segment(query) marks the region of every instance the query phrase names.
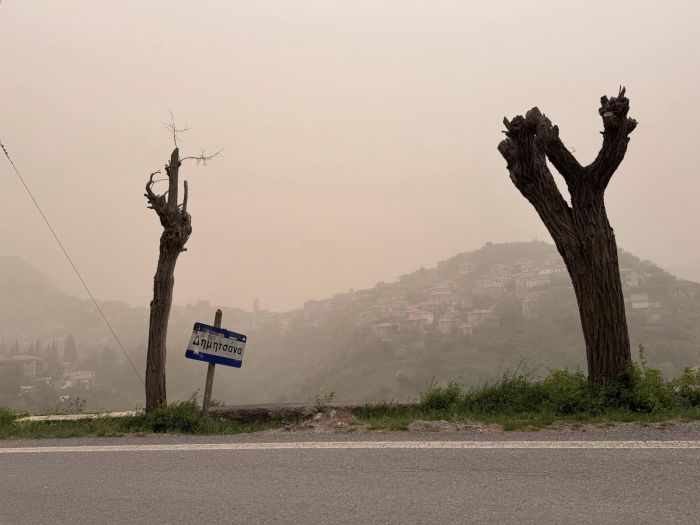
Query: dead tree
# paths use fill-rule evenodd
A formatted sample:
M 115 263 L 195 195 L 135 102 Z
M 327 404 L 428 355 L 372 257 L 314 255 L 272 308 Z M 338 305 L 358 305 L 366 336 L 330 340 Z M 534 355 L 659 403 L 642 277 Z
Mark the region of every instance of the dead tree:
M 150 314 L 146 374 L 145 378 L 146 410 L 151 410 L 166 403 L 166 339 L 174 285 L 174 273 L 177 260 L 181 252 L 186 251 L 185 245 L 192 231 L 191 218 L 187 208 L 188 202 L 188 185 L 185 179 L 182 203 L 178 203 L 179 179 L 179 169 L 184 160 L 192 159 L 204 163 L 219 153 L 207 157 L 203 153 L 199 156 L 180 158 L 177 140 L 177 134 L 187 129 L 176 129 L 173 118 L 167 126 L 172 133 L 175 147 L 165 168 L 169 189 L 161 195 L 155 193 L 152 186 L 159 181 L 153 179 L 160 171 L 152 173 L 146 186 L 145 196 L 148 202 L 148 207 L 156 212 L 164 229 L 160 237 L 159 257 L 154 278 L 153 298 L 150 304 Z
M 582 166 L 560 139 L 558 128 L 536 107 L 527 112 L 525 117 L 518 115 L 510 121 L 504 118 L 506 139 L 499 144 L 498 149 L 507 162 L 510 178 L 521 193 L 533 206 L 551 235 L 568 269 L 577 299 L 586 348 L 589 381 L 602 383 L 620 373 L 631 360 L 630 345 L 619 268 L 618 251 L 613 230 L 609 223 L 604 202 L 604 192 L 612 176 L 624 158 L 630 134 L 638 124 L 635 120 L 628 117 L 629 101 L 625 96 L 625 88 L 621 87 L 618 96 L 610 98 L 602 96 L 599 112 L 603 122 L 603 144 L 595 160 L 587 166 Z M 571 205 L 563 198 L 547 165 L 547 159 L 563 177 L 569 192 Z

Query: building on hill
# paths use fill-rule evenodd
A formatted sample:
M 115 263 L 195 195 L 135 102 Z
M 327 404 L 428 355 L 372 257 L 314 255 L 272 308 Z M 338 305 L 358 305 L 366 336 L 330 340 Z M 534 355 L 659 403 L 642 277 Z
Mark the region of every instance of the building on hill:
M 647 310 L 651 305 L 648 295 L 645 293 L 636 293 L 630 295 L 625 301 L 633 311 L 643 310 Z
M 388 322 L 375 325 L 371 328 L 377 337 L 383 340 L 391 340 L 397 336 L 400 328 L 397 323 L 390 323 Z
M 520 274 L 532 272 L 535 270 L 535 263 L 530 259 L 525 258 L 515 261 L 510 267 L 510 274 Z
M 473 295 L 486 296 L 495 299 L 501 298 L 507 294 L 507 290 L 506 286 L 509 279 L 480 279 L 474 282 L 473 287 Z
M 468 275 L 475 271 L 475 265 L 472 263 L 468 261 L 460 261 L 458 269 L 458 274 L 461 275 Z
M 661 302 L 656 301 L 651 303 L 649 307 L 646 311 L 646 318 L 647 322 L 652 323 L 657 323 L 670 317 L 671 313 L 668 307 L 664 306 Z
M 532 272 L 513 276 L 515 283 L 515 288 L 516 298 L 521 299 L 525 298 L 530 293 L 532 289 L 549 284 L 552 280 L 551 274 L 541 274 Z
M 452 318 L 445 316 L 438 319 L 437 323 L 437 327 L 438 331 L 445 335 L 449 335 L 453 330 L 454 325 L 454 321 Z
M 467 336 L 472 336 L 473 334 L 473 329 L 474 327 L 468 323 L 463 323 L 458 326 L 459 333 L 462 335 Z
M 530 320 L 535 319 L 539 319 L 541 314 L 541 304 L 543 299 L 548 293 L 544 291 L 537 291 L 535 292 L 528 292 L 520 299 L 521 311 L 523 317 Z
M 66 373 L 64 377 L 64 383 L 61 389 L 76 388 L 81 388 L 88 389 L 95 385 L 96 372 L 89 370 L 77 370 L 77 371 Z
M 488 321 L 493 320 L 498 320 L 499 316 L 491 309 L 478 309 L 467 312 L 467 323 L 473 327 L 478 326 Z
M 454 304 L 459 307 L 463 309 L 467 309 L 468 310 L 473 308 L 474 301 L 472 295 L 466 292 L 461 292 L 456 295 Z
M 509 277 L 510 271 L 508 265 L 500 263 L 489 266 L 489 272 L 491 277 L 494 281 L 498 281 Z
M 441 307 L 446 305 L 451 304 L 456 300 L 456 296 L 450 289 L 446 288 L 433 288 L 428 292 L 427 297 L 427 302 L 431 305 L 435 305 Z
M 639 286 L 640 282 L 640 274 L 635 269 L 629 268 L 621 269 L 620 272 L 621 279 L 623 286 L 630 288 L 635 288 Z
M 36 356 L 24 354 L 18 354 L 5 359 L 0 358 L 0 367 L 5 369 L 10 368 L 17 374 L 21 376 L 24 380 L 33 381 L 42 376 L 46 368 L 44 360 Z
M 407 318 L 401 321 L 400 326 L 401 330 L 423 332 L 427 330 L 428 326 L 432 325 L 434 321 L 433 313 L 426 311 L 417 310 L 409 314 Z
M 538 273 L 542 275 L 555 274 L 565 272 L 566 268 L 565 264 L 563 260 L 559 254 L 555 254 L 546 258 L 542 263 L 537 266 Z
M 532 297 L 526 297 L 520 301 L 521 307 L 521 312 L 524 318 L 529 320 L 536 319 L 540 318 L 540 306 L 539 302 L 536 298 Z

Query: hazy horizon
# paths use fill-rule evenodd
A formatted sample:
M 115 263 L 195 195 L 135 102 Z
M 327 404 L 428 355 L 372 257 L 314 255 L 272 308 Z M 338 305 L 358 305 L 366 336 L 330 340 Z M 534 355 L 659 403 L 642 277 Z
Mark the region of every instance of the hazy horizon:
M 161 227 L 142 194 L 149 173 L 164 166 L 173 144 L 163 125 L 172 109 L 179 123 L 192 129 L 181 137 L 183 154 L 225 149 L 207 168 L 185 163 L 181 173 L 189 181 L 193 234 L 176 270 L 175 304 L 199 299 L 249 309 L 257 296 L 263 308 L 290 310 L 306 300 L 373 285 L 489 242 L 551 240 L 534 211 L 512 184 L 497 149 L 503 120 L 537 105 L 560 127 L 562 137 L 582 163 L 591 162 L 600 145 L 599 96 L 615 94 L 620 84 L 627 85 L 632 116 L 639 121 L 626 157 L 607 191 L 608 212 L 621 248 L 690 279 L 700 266 L 700 230 L 686 227 L 699 221 L 692 135 L 675 131 L 700 118 L 700 108 L 691 102 L 698 89 L 698 4 L 686 0 L 660 8 L 653 2 L 541 2 L 534 6 L 511 2 L 471 5 L 461 2 L 357 2 L 345 4 L 324 1 L 236 3 L 168 1 L 49 2 L 6 0 L 0 4 L 0 37 L 4 50 L 4 76 L 0 91 L 0 136 L 96 296 L 144 306 L 150 299 Z M 74 295 L 85 295 L 6 160 L 2 161 L 0 253 L 20 256 Z

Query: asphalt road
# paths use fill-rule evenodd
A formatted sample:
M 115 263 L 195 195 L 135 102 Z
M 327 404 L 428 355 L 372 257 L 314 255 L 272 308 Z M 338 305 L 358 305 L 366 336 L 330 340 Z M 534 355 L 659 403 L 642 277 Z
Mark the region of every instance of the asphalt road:
M 538 433 L 479 435 L 398 433 L 332 436 L 264 434 L 213 438 L 160 437 L 0 442 L 0 524 L 51 523 L 311 523 L 698 523 L 700 514 L 700 436 L 694 432 L 607 435 Z M 608 446 L 625 447 L 634 440 L 660 439 L 664 447 L 686 440 L 679 448 L 604 448 Z M 306 447 L 317 441 L 354 448 L 271 448 L 263 443 L 276 442 L 288 447 L 301 442 Z M 367 448 L 366 442 L 388 441 L 391 448 Z M 524 440 L 548 443 L 555 448 L 541 448 L 536 444 L 523 447 Z M 202 450 L 191 445 L 207 442 L 219 450 Z M 95 448 L 107 445 L 121 447 L 108 452 Z M 429 447 L 457 446 L 465 448 L 422 448 L 425 441 Z M 582 448 L 591 440 L 597 448 Z

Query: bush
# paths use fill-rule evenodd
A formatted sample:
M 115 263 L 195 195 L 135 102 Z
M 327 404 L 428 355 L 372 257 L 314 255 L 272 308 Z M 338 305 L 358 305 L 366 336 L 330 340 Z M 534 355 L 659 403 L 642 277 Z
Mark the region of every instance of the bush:
M 700 368 L 693 368 L 687 367 L 682 375 L 671 382 L 671 389 L 679 398 L 685 407 L 700 407 Z
M 420 404 L 421 408 L 428 410 L 433 410 L 444 411 L 452 408 L 459 402 L 461 395 L 461 387 L 456 383 L 450 383 L 447 387 L 443 388 L 434 387 L 430 389 L 422 395 Z
M 507 413 L 541 411 L 544 399 L 541 382 L 533 381 L 527 376 L 517 372 L 506 372 L 493 384 L 486 384 L 479 388 L 473 389 L 465 394 L 463 404 L 466 409 L 481 413 Z
M 570 415 L 586 411 L 590 409 L 592 404 L 592 392 L 585 375 L 579 370 L 573 373 L 566 370 L 552 370 L 549 375 L 541 381 L 541 386 L 545 400 L 545 406 L 553 411 L 556 415 Z
M 14 412 L 9 409 L 0 407 L 0 428 L 9 426 L 13 424 L 17 416 Z
M 474 414 L 490 416 L 536 414 L 551 416 L 573 416 L 578 415 L 597 416 L 617 412 L 645 414 L 671 414 L 676 411 L 700 406 L 700 368 L 687 368 L 683 375 L 672 381 L 665 381 L 659 369 L 649 367 L 645 357 L 644 347 L 639 346 L 639 363 L 633 362 L 616 378 L 602 385 L 590 385 L 583 371 L 553 370 L 543 379 L 537 380 L 517 371 L 504 373 L 497 381 L 464 391 L 455 382 L 444 388 L 431 388 L 422 396 L 419 408 L 428 412 Z
M 625 409 L 633 412 L 654 413 L 678 407 L 680 401 L 673 391 L 671 384 L 664 381 L 660 370 L 649 367 L 644 355 L 644 347 L 640 345 L 639 350 L 640 363 L 630 363 L 624 372 L 616 378 L 603 385 L 596 387 L 597 401 L 598 408 L 605 409 Z
M 194 395 L 189 400 L 170 404 L 157 408 L 146 415 L 147 425 L 151 428 L 153 432 L 160 433 L 172 432 L 179 433 L 195 433 L 202 432 L 206 424 L 205 420 L 201 414 L 196 395 Z

